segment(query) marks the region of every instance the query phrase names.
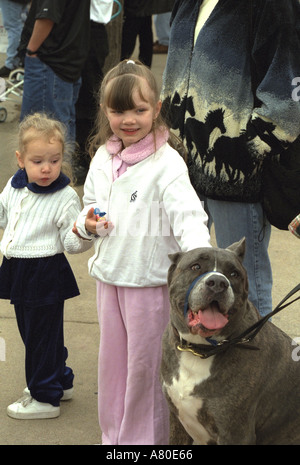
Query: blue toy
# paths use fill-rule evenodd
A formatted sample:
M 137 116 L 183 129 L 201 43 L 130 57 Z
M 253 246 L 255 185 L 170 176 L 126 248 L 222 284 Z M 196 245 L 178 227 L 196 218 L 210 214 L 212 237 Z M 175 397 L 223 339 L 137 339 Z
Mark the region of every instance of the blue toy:
M 96 214 L 96 221 L 105 220 L 107 219 L 105 217 L 106 213 L 107 212 L 101 212 L 99 208 L 95 208 L 94 211 L 95 216 Z

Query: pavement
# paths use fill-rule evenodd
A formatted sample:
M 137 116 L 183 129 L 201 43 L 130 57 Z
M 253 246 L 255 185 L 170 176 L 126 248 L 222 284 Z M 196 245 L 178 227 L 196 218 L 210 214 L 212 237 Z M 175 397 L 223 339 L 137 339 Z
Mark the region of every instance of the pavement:
M 75 374 L 74 387 L 74 396 L 72 400 L 61 403 L 61 416 L 50 420 L 17 420 L 9 418 L 6 413 L 7 406 L 21 397 L 26 384 L 24 373 L 24 348 L 17 327 L 13 306 L 8 301 L 0 300 L 0 445 L 92 445 L 101 443 L 101 434 L 98 422 L 97 407 L 97 364 L 99 341 L 100 336 L 96 308 L 96 300 L 95 281 L 88 275 L 87 262 L 93 252 L 89 251 L 78 255 L 69 255 L 68 258 L 78 282 L 81 295 L 65 302 L 65 343 L 69 351 L 68 363 L 73 369 Z M 273 302 L 275 306 L 300 280 L 300 240 L 287 231 L 281 231 L 273 228 L 270 245 L 270 255 L 273 271 Z M 7 120 L 0 124 L 0 192 L 17 168 L 14 154 L 17 146 L 17 135 L 21 98 L 10 96 L 10 101 L 0 103 L 8 110 Z M 300 303 L 297 302 L 273 317 L 273 322 L 292 337 L 300 337 Z M 152 68 L 160 85 L 165 64 L 166 55 L 154 55 Z M 0 53 L 0 66 L 4 64 L 5 55 Z M 82 185 L 75 190 L 82 196 Z M 215 243 L 213 233 L 211 242 Z

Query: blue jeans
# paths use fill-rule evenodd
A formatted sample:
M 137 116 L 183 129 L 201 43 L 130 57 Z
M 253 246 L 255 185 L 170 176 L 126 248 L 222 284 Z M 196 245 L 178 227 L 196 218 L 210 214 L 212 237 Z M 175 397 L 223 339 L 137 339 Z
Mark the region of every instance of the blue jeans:
M 6 51 L 6 55 L 5 66 L 12 70 L 19 66 L 19 60 L 16 55 L 17 55 L 17 49 L 19 45 L 21 33 L 24 25 L 24 21 L 22 17 L 22 13 L 26 10 L 26 6 L 19 3 L 16 3 L 10 0 L 0 0 L 0 5 L 2 14 L 3 22 L 4 27 L 7 33 L 8 42 L 8 46 Z
M 272 271 L 268 253 L 268 248 L 271 232 L 271 224 L 264 218 L 262 207 L 260 203 L 245 203 L 211 200 L 213 199 L 205 199 L 205 203 L 209 216 L 209 226 L 214 223 L 216 238 L 218 247 L 225 248 L 244 237 L 246 238 L 246 252 L 243 264 L 247 270 L 249 283 L 249 298 L 258 310 L 261 316 L 263 316 L 272 311 Z
M 43 112 L 57 119 L 66 125 L 68 132 L 69 139 L 71 142 L 75 141 L 75 104 L 78 98 L 81 81 L 80 79 L 74 83 L 67 82 L 58 77 L 49 66 L 44 63 L 37 57 L 31 57 L 25 56 L 25 68 L 22 105 L 20 118 L 21 120 L 28 114 L 36 112 Z
M 163 45 L 169 46 L 170 26 L 171 11 L 166 13 L 163 13 L 155 15 L 154 18 L 154 23 L 158 40 L 159 43 Z

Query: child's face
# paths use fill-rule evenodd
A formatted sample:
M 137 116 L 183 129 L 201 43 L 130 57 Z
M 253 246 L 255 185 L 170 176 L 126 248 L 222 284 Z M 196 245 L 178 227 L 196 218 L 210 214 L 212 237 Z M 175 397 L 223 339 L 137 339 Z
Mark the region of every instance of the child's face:
M 157 118 L 161 108 L 161 101 L 158 101 L 153 107 L 153 99 L 152 92 L 146 80 L 142 78 L 143 82 L 142 87 L 143 91 L 143 95 L 146 101 L 142 100 L 137 89 L 134 90 L 132 95 L 134 104 L 134 108 L 123 111 L 119 111 L 108 107 L 105 109 L 105 113 L 108 119 L 112 132 L 122 140 L 124 147 L 127 147 L 141 139 L 151 132 L 154 120 Z
M 54 138 L 50 138 L 50 140 L 43 138 L 38 138 L 31 141 L 27 144 L 25 153 L 16 152 L 19 167 L 23 169 L 25 168 L 28 178 L 28 183 L 35 183 L 40 186 L 48 186 L 57 179 L 60 174 L 63 159 L 62 146 L 61 142 Z

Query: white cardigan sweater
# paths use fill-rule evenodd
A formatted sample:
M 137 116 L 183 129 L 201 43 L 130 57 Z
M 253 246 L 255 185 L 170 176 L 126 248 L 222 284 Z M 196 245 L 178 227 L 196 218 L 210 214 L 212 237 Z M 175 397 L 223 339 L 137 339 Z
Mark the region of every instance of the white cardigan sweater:
M 81 209 L 80 200 L 75 190 L 68 186 L 53 193 L 42 194 L 32 192 L 26 187 L 16 189 L 11 186 L 11 178 L 0 195 L 0 227 L 5 229 L 1 243 L 1 253 L 7 258 L 37 258 L 51 256 L 66 251 L 70 253 L 81 253 L 91 247 L 91 243 L 78 238 L 72 231 L 73 225 Z
M 94 278 L 113 285 L 131 287 L 151 287 L 165 285 L 167 281 L 167 272 L 170 265 L 168 254 L 200 247 L 210 247 L 210 236 L 206 225 L 207 216 L 196 193 L 190 183 L 186 165 L 181 156 L 166 142 L 158 151 L 138 163 L 127 168 L 127 171 L 113 182 L 112 167 L 112 158 L 105 146 L 101 146 L 93 158 L 85 184 L 83 202 L 85 207 L 77 219 L 77 226 L 81 237 L 90 238 L 85 229 L 85 219 L 87 211 L 92 207 L 97 207 L 106 212 L 106 218 L 113 223 L 114 228 L 109 235 L 96 239 L 94 256 L 89 260 L 89 272 Z

